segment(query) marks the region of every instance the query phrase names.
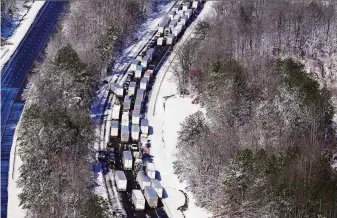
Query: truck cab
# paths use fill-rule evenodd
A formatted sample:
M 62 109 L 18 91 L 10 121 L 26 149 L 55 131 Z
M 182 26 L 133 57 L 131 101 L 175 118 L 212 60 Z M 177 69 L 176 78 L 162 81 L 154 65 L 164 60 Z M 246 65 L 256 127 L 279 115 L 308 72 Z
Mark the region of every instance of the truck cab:
M 168 27 L 166 27 L 164 31 L 164 35 L 165 37 L 169 35 L 171 33 L 171 29 Z

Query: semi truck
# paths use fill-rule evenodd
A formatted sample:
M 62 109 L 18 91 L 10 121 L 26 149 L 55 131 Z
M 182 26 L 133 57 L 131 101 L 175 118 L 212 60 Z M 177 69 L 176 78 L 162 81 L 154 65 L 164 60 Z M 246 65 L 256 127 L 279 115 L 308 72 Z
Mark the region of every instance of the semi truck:
M 129 112 L 123 112 L 122 117 L 121 125 L 124 126 L 129 126 Z
M 148 138 L 146 134 L 142 134 L 141 133 L 140 138 L 141 147 L 145 147 L 148 142 Z
M 176 12 L 171 10 L 168 14 L 168 17 L 172 20 L 173 19 Z
M 165 17 L 165 19 L 164 17 L 162 21 L 158 26 L 158 32 L 160 33 L 164 33 L 164 29 L 167 27 L 171 20 L 171 18 L 169 17 Z
M 147 135 L 148 133 L 148 129 L 149 123 L 148 125 L 148 120 L 144 118 L 144 119 L 141 120 L 141 131 L 142 133 Z
M 138 141 L 139 139 L 140 130 L 139 125 L 134 125 L 136 124 L 132 125 L 131 136 L 132 140 L 134 141 Z
M 130 65 L 129 70 L 134 71 L 136 70 L 136 68 L 138 65 L 140 61 L 136 59 L 132 60 Z
M 155 171 L 156 173 L 154 163 L 148 162 L 146 164 L 146 173 L 150 179 L 155 179 Z
M 148 60 L 152 61 L 155 50 L 154 48 L 150 48 L 150 50 L 149 48 L 146 54 L 150 59 Z
M 130 133 L 129 129 L 129 125 L 125 126 L 121 126 L 121 142 L 125 143 L 129 142 Z
M 112 118 L 113 120 L 117 120 L 121 117 L 120 116 L 121 105 L 117 104 L 114 104 L 112 110 Z
M 158 179 L 153 179 L 151 182 L 151 187 L 153 187 L 157 194 L 159 198 L 162 198 L 163 190 L 163 188 L 160 182 L 161 181 L 156 180 Z
M 168 45 L 172 45 L 174 43 L 175 35 L 173 34 L 171 34 L 167 36 L 166 39 L 166 44 Z
M 192 9 L 187 9 L 184 14 L 186 14 L 184 15 L 188 17 L 189 20 L 191 18 L 193 11 Z
M 164 45 L 164 37 L 159 37 L 157 40 L 157 45 L 161 45 L 160 46 Z
M 192 7 L 193 9 L 197 9 L 199 5 L 198 3 L 200 3 L 196 0 L 194 0 L 192 3 Z
M 183 27 L 180 23 L 179 25 L 178 25 L 174 28 L 173 33 L 175 36 L 176 37 L 178 37 L 182 31 Z
M 150 208 L 157 208 L 158 204 L 158 197 L 156 192 L 153 187 L 145 187 L 144 192 L 144 196 Z
M 137 89 L 137 99 L 141 99 L 139 100 L 143 101 L 144 95 L 144 89 Z
M 142 65 L 145 69 L 147 67 L 149 62 L 150 62 L 150 56 L 147 55 L 143 57 L 141 63 L 141 67 Z
M 126 191 L 127 187 L 127 180 L 124 172 L 122 171 L 115 171 L 115 181 L 117 188 L 118 191 Z
M 141 189 L 144 190 L 145 187 L 147 187 L 151 186 L 151 181 L 147 175 L 142 171 L 139 171 L 137 175 L 136 179 Z
M 134 124 L 139 125 L 140 119 L 140 110 L 136 109 L 132 112 L 132 124 Z
M 140 89 L 146 90 L 147 86 L 148 80 L 146 77 L 142 77 L 142 78 L 140 82 Z
M 135 73 L 135 78 L 139 79 L 140 78 L 142 77 L 142 73 L 144 68 L 142 65 L 138 65 L 136 68 Z
M 116 96 L 120 98 L 123 97 L 124 93 L 124 90 L 122 86 L 116 83 L 113 83 L 111 86 L 111 90 Z
M 145 208 L 145 199 L 141 191 L 142 190 L 132 190 L 132 202 L 135 208 L 135 210 L 144 210 Z
M 191 3 L 189 2 L 185 2 L 183 5 L 182 10 L 185 11 L 186 11 L 191 8 Z
M 123 107 L 123 111 L 129 111 L 131 108 L 131 96 L 127 95 L 124 97 Z
M 115 138 L 118 137 L 119 123 L 120 122 L 116 120 L 112 120 L 111 123 L 111 137 Z
M 123 151 L 123 159 L 122 157 L 123 162 L 123 166 L 124 170 L 132 170 L 132 160 L 133 162 L 131 151 Z
M 172 11 L 175 11 L 176 12 L 180 10 L 181 9 L 181 5 L 179 4 L 177 4 L 173 6 Z
M 147 70 L 144 74 L 143 78 L 144 76 L 144 78 L 148 78 L 149 81 L 151 76 L 151 71 L 149 71 Z
M 140 111 L 142 108 L 142 101 L 140 99 L 136 99 L 134 105 L 134 112 L 136 110 Z
M 128 95 L 130 96 L 135 95 L 136 87 L 136 82 L 130 82 L 128 90 Z

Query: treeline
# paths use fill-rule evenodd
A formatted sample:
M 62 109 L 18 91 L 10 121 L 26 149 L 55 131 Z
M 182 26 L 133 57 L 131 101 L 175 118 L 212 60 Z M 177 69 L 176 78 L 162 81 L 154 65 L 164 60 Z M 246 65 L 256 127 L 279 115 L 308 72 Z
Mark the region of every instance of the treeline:
M 316 2 L 263 1 L 252 0 L 248 1 L 224 1 L 214 4 L 215 15 L 207 20 L 199 23 L 194 38 L 179 51 L 180 69 L 176 74 L 180 82 L 180 88 L 189 87 L 189 92 L 198 94 L 207 112 L 206 116 L 200 112 L 192 115 L 185 120 L 179 133 L 177 159 L 174 167 L 181 180 L 187 180 L 190 190 L 195 194 L 198 204 L 212 211 L 215 217 L 323 217 L 332 218 L 337 216 L 337 173 L 331 169 L 331 152 L 324 150 L 326 127 L 331 124 L 334 112 L 331 102 L 331 94 L 328 88 L 322 87 L 306 73 L 304 65 L 296 61 L 302 58 L 308 58 L 318 49 L 324 49 L 327 54 L 334 52 L 333 42 L 337 37 L 331 30 L 336 28 L 336 12 L 333 4 Z M 325 43 L 317 35 L 325 38 Z
M 100 79 L 107 70 L 109 64 L 116 56 L 130 39 L 137 26 L 146 15 L 143 11 L 151 5 L 146 1 L 96 1 L 84 2 L 76 1 L 70 3 L 68 10 L 48 45 L 43 64 L 39 65 L 29 80 L 29 85 L 24 94 L 26 101 L 25 110 L 22 116 L 19 131 L 19 153 L 22 163 L 18 184 L 23 189 L 19 196 L 22 206 L 27 210 L 27 217 L 98 217 L 112 217 L 109 211 L 109 204 L 103 199 L 95 195 L 90 188 L 94 185 L 92 167 L 94 160 L 95 126 L 91 119 L 90 107 L 95 95 L 95 90 Z

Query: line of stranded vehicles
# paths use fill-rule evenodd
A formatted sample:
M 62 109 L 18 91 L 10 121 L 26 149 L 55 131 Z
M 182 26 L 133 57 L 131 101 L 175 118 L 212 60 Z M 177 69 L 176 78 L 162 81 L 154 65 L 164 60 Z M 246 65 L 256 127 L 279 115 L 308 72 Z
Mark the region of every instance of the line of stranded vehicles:
M 132 189 L 132 202 L 136 210 L 145 210 L 145 198 L 150 208 L 156 208 L 158 204 L 158 198 L 162 198 L 163 194 L 163 189 L 160 182 L 155 177 L 155 167 L 152 162 L 144 160 L 144 165 L 142 158 L 150 155 L 150 150 L 148 142 L 149 126 L 148 121 L 142 113 L 142 108 L 147 90 L 152 82 L 155 66 L 150 64 L 154 56 L 155 51 L 153 43 L 135 59 L 131 61 L 126 81 L 122 81 L 111 85 L 111 91 L 115 94 L 118 99 L 109 111 L 110 123 L 108 129 L 111 124 L 110 136 L 115 139 L 120 140 L 121 144 L 127 145 L 131 142 L 130 150 L 123 151 L 123 156 L 122 161 L 124 170 L 133 170 L 133 157 L 135 159 L 134 164 L 134 168 L 143 169 L 137 172 L 136 180 L 140 186 L 140 190 Z M 185 27 L 188 21 L 199 6 L 199 1 L 181 1 L 176 3 L 158 26 L 158 30 L 155 37 L 157 46 L 172 45 Z M 115 171 L 114 177 L 118 191 L 126 191 L 127 187 L 127 180 L 124 171 Z M 131 131 L 131 140 L 130 137 L 130 129 Z

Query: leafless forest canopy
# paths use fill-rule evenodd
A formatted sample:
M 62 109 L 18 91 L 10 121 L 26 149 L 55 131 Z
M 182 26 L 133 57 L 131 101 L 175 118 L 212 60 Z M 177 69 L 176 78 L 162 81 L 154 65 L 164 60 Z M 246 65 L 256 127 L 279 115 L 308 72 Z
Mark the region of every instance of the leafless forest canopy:
M 331 168 L 332 143 L 325 136 L 327 126 L 332 124 L 334 113 L 331 97 L 335 90 L 336 75 L 337 25 L 336 1 L 241 0 L 235 1 L 228 0 L 214 3 L 214 10 L 209 18 L 199 23 L 194 37 L 179 52 L 179 64 L 175 73 L 180 90 L 199 95 L 201 103 L 206 109 L 206 114 L 199 112 L 188 117 L 182 125 L 179 135 L 177 160 L 174 164 L 175 169 L 180 178 L 188 182 L 190 190 L 195 194 L 198 204 L 210 210 L 217 217 L 327 217 L 332 218 L 337 216 L 337 175 Z M 313 62 L 320 64 L 319 68 L 307 67 Z

